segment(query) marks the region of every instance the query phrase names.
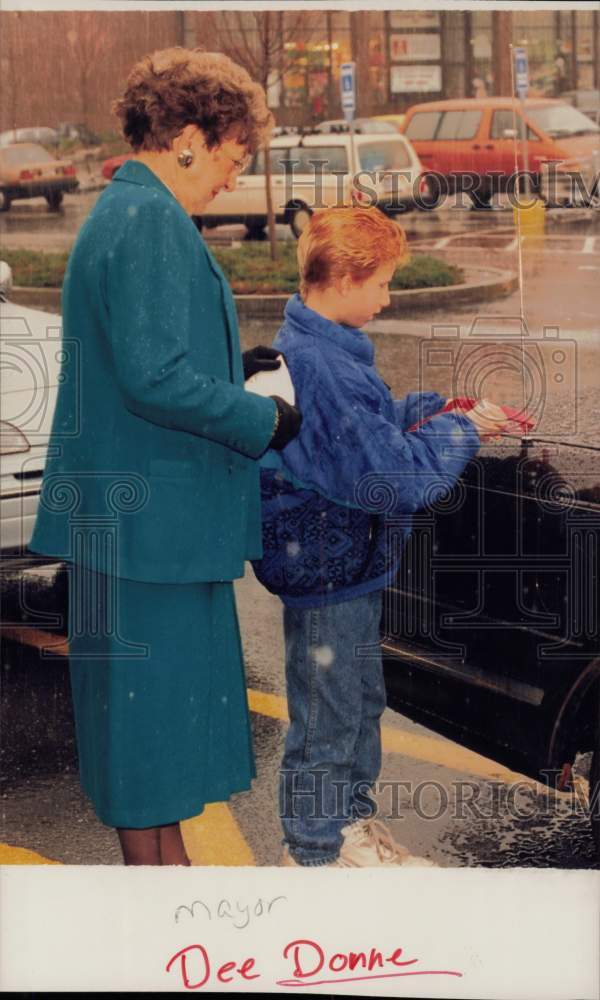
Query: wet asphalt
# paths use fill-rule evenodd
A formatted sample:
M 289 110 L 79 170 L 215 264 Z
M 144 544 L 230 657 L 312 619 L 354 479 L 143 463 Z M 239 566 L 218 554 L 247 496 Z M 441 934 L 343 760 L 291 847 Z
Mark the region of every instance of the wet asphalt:
M 384 746 L 391 747 L 401 739 L 401 748 L 384 752 L 378 801 L 381 818 L 388 822 L 395 836 L 414 853 L 427 856 L 442 866 L 600 868 L 600 860 L 595 857 L 584 790 L 574 795 L 550 796 L 528 779 L 522 781 L 494 763 L 469 752 L 388 708 L 383 716 Z M 36 852 L 42 857 L 68 864 L 121 864 L 117 835 L 99 821 L 79 787 L 67 663 L 64 658 L 42 661 L 37 650 L 16 642 L 6 642 L 3 654 L 3 785 L 0 811 L 3 843 Z M 228 806 L 257 865 L 277 865 L 281 851 L 281 838 L 277 816 L 277 774 L 287 723 L 260 706 L 260 695 L 285 696 L 280 602 L 259 585 L 251 571 L 236 586 L 251 704 L 256 706 L 251 716 L 257 775 L 251 791 L 237 794 Z M 590 759 L 578 760 L 578 773 L 585 779 Z

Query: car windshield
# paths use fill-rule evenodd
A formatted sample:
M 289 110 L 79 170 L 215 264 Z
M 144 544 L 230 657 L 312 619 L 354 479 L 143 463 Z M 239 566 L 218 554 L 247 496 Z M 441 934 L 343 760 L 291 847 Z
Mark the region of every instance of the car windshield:
M 392 123 L 384 121 L 376 121 L 369 119 L 357 119 L 356 124 L 356 129 L 363 133 L 372 133 L 393 134 L 398 131 Z
M 358 150 L 361 168 L 367 171 L 372 171 L 377 169 L 390 170 L 398 170 L 411 166 L 410 152 L 402 141 L 374 141 L 361 144 Z
M 295 174 L 314 174 L 317 169 L 321 167 L 325 172 L 339 171 L 344 172 L 348 170 L 348 166 L 346 150 L 343 146 L 316 146 L 309 145 L 305 147 L 301 146 L 291 149 L 289 155 Z
M 562 137 L 596 133 L 600 132 L 599 126 L 595 123 L 580 110 L 567 104 L 527 107 L 526 112 L 529 118 L 543 131 L 548 135 L 555 137 Z
M 2 160 L 6 165 L 17 166 L 24 164 L 51 162 L 55 159 L 51 154 L 40 145 L 29 144 L 27 145 L 17 145 L 3 149 L 0 153 Z

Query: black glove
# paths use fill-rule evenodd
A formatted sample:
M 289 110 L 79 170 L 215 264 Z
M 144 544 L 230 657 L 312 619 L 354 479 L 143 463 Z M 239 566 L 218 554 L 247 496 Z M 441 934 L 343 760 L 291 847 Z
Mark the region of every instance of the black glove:
M 302 421 L 302 415 L 299 409 L 289 404 L 284 400 L 277 396 L 271 396 L 277 405 L 278 417 L 278 421 L 274 432 L 268 447 L 278 450 L 282 450 L 299 432 Z
M 245 351 L 242 356 L 244 373 L 244 380 L 248 379 L 259 371 L 271 371 L 276 370 L 280 367 L 281 363 L 278 359 L 279 352 L 272 348 L 260 345 L 255 348 Z

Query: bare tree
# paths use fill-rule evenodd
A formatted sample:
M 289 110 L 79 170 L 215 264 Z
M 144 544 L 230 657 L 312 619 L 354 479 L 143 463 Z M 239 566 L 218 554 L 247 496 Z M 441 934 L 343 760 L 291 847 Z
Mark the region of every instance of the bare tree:
M 68 15 L 69 25 L 66 36 L 76 68 L 82 122 L 87 125 L 97 102 L 94 98 L 97 92 L 97 83 L 100 71 L 108 62 L 115 39 L 110 30 L 110 25 L 101 13 L 93 11 L 77 11 Z
M 6 12 L 3 16 L 2 36 L 0 42 L 0 66 L 2 74 L 2 84 L 4 95 L 5 107 L 9 111 L 10 127 L 15 129 L 24 122 L 18 120 L 23 113 L 22 102 L 23 95 L 22 76 L 25 63 L 21 12 Z
M 300 39 L 309 37 L 317 27 L 320 15 L 304 11 L 284 12 L 267 10 L 246 12 L 239 11 L 223 12 L 210 15 L 220 49 L 249 72 L 252 77 L 260 83 L 267 92 L 280 85 L 286 72 L 293 67 L 294 57 L 290 55 L 291 43 Z M 277 252 L 269 148 L 268 143 L 264 150 L 268 233 L 272 260 L 276 260 Z

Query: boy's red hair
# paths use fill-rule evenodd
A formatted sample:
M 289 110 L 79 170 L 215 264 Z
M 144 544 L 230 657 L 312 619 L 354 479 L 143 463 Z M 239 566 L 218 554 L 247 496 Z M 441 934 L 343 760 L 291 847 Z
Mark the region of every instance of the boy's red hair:
M 391 261 L 401 262 L 408 257 L 406 236 L 399 226 L 375 207 L 341 207 L 324 209 L 314 213 L 299 239 L 297 253 L 300 278 L 300 293 L 304 298 L 311 287 L 328 287 L 347 275 L 356 283 L 364 282 L 382 265 Z

